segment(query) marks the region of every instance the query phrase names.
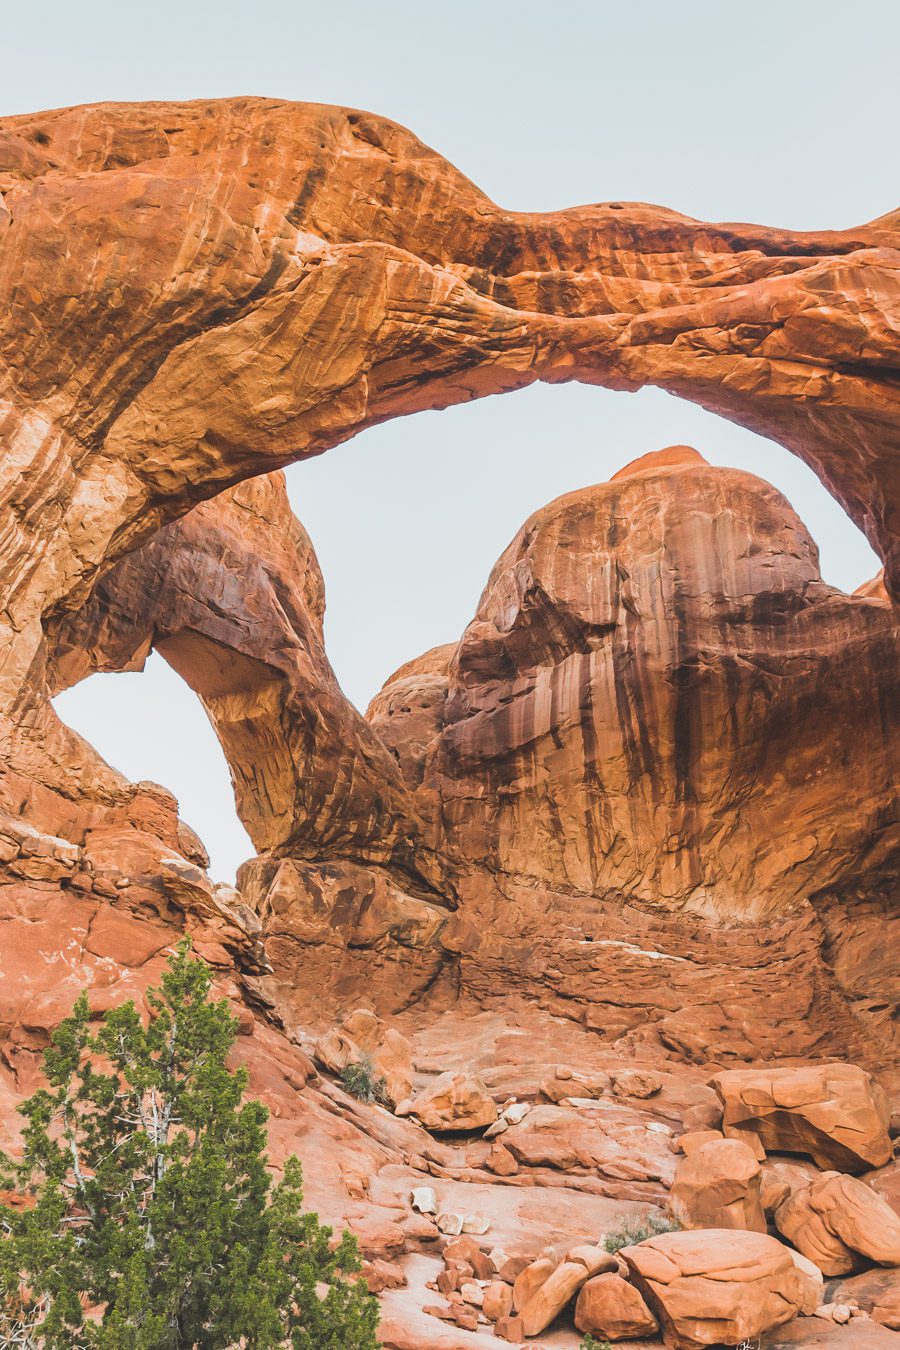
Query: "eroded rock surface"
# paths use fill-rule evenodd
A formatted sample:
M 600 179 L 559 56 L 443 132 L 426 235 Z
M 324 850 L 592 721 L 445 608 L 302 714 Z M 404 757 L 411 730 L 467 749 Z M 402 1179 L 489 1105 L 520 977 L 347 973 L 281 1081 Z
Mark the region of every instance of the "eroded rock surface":
M 788 1249 L 766 1234 L 709 1229 L 699 1233 L 667 1233 L 623 1250 L 622 1254 L 638 1286 L 661 1323 L 671 1344 L 682 1350 L 740 1342 L 758 1336 L 786 1322 L 801 1311 L 814 1312 L 818 1291 L 813 1281 L 796 1266 Z
M 768 1151 L 808 1153 L 821 1168 L 836 1167 L 855 1172 L 879 1167 L 888 1162 L 893 1154 L 888 1129 L 890 1109 L 883 1087 L 859 1066 L 843 1064 L 771 1069 L 734 1069 L 718 1075 L 712 1081 L 724 1105 L 723 1130 L 737 1140 L 747 1130 L 756 1135 Z
M 384 1307 L 383 1343 L 398 1350 L 477 1350 L 537 1329 L 551 1350 L 573 1348 L 579 1288 L 594 1325 L 653 1331 L 634 1285 L 596 1243 L 627 1220 L 669 1204 L 676 1165 L 703 1222 L 736 1205 L 743 1223 L 803 1205 L 856 1262 L 895 1259 L 885 1104 L 862 1068 L 770 1070 L 773 1061 L 837 1056 L 868 1067 L 892 1067 L 900 993 L 891 927 L 897 853 L 897 627 L 889 596 L 898 592 L 895 216 L 840 234 L 705 225 L 668 211 L 619 202 L 542 216 L 506 213 L 406 130 L 361 112 L 256 100 L 62 110 L 0 121 L 0 1143 L 16 1146 L 16 1103 L 39 1083 L 40 1054 L 54 1026 L 86 985 L 95 1010 L 144 994 L 174 942 L 188 931 L 241 1025 L 235 1059 L 271 1110 L 270 1147 L 275 1164 L 297 1150 L 305 1165 L 308 1202 L 357 1236 Z M 803 455 L 866 530 L 886 561 L 885 574 L 849 597 L 823 584 L 812 539 L 777 492 L 748 475 L 713 469 L 686 446 L 644 459 L 539 511 L 503 553 L 463 639 L 411 660 L 382 689 L 365 719 L 344 699 L 323 650 L 321 572 L 276 471 L 387 417 L 518 387 L 535 379 L 656 384 L 736 419 Z M 155 646 L 200 696 L 225 750 L 257 857 L 233 888 L 214 885 L 203 846 L 158 785 L 128 783 L 54 715 L 51 695 L 97 670 L 138 669 Z M 671 1233 L 630 1250 L 630 1269 L 669 1337 L 694 1346 L 778 1326 L 821 1302 L 821 1279 L 803 1258 L 762 1233 Z M 794 1075 L 788 1098 L 725 1098 L 725 1129 L 757 1132 L 766 1148 L 808 1150 L 822 1165 L 877 1169 L 865 1182 L 816 1177 L 785 1161 L 695 1173 L 704 1149 L 733 1152 L 742 1144 L 687 1144 L 679 1165 L 674 1136 L 719 1129 L 711 1069 L 756 1059 L 772 1074 Z M 791 1324 L 776 1343 L 856 1346 L 890 1334 L 896 1296 L 885 1284 L 871 1294 L 883 1322 Z M 333 1074 L 367 1054 L 411 1117 L 353 1099 Z M 541 1274 L 513 1308 L 513 1285 L 524 1270 Z
M 750 475 L 710 467 L 693 450 L 680 447 L 639 460 L 608 483 L 563 496 L 526 522 L 492 572 L 475 617 L 455 650 L 444 647 L 403 668 L 374 700 L 367 716 L 401 766 L 435 851 L 456 874 L 461 978 L 482 998 L 498 985 L 542 986 L 561 1013 L 581 1017 L 611 1037 L 649 1033 L 647 1003 L 656 1036 L 690 1057 L 808 1054 L 815 1048 L 806 1033 L 815 1022 L 817 1048 L 857 1059 L 861 1029 L 894 1037 L 875 990 L 896 1006 L 896 973 L 874 954 L 895 918 L 890 900 L 897 847 L 898 628 L 890 608 L 877 598 L 846 596 L 821 582 L 815 544 L 781 495 Z M 719 967 L 721 925 L 729 925 L 728 973 Z M 725 1029 L 738 1006 L 742 1009 L 740 1037 Z

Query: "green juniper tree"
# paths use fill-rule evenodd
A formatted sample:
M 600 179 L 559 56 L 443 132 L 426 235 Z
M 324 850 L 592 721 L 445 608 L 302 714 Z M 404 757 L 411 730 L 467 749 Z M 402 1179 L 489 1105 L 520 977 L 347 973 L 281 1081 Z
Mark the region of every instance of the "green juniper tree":
M 24 1205 L 0 1205 L 0 1345 L 59 1350 L 156 1350 L 296 1347 L 300 1350 L 377 1350 L 378 1306 L 363 1282 L 346 1278 L 360 1269 L 355 1241 L 347 1233 L 336 1247 L 315 1214 L 303 1212 L 300 1163 L 292 1157 L 273 1187 L 266 1161 L 265 1106 L 245 1098 L 246 1070 L 231 1071 L 225 1062 L 237 1029 L 226 1002 L 210 1001 L 211 971 L 181 943 L 156 989 L 148 993 L 151 1016 L 145 1026 L 131 1001 L 106 1013 L 94 1031 L 85 993 L 57 1030 L 44 1058 L 47 1085 L 19 1108 L 27 1122 L 21 1163 L 0 1156 L 0 1184 L 16 1189 Z

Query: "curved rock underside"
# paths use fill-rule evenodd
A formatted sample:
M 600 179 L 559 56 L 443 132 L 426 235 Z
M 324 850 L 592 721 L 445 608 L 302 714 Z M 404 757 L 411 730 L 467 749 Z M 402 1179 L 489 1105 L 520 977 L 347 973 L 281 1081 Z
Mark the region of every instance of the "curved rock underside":
M 611 1210 L 663 1202 L 674 1172 L 664 1130 L 715 1120 L 709 1074 L 723 1063 L 844 1057 L 894 1077 L 900 987 L 896 967 L 898 622 L 888 594 L 900 591 L 896 214 L 851 231 L 810 234 L 696 222 L 659 208 L 611 202 L 543 216 L 504 212 L 401 127 L 349 110 L 248 99 L 179 105 L 102 105 L 0 121 L 0 728 L 0 1130 L 12 1129 L 15 1100 L 31 1089 L 46 1036 L 85 982 L 97 1008 L 147 987 L 175 936 L 187 927 L 241 1016 L 253 1088 L 270 1103 L 275 1157 L 299 1147 L 309 1169 L 311 1198 L 328 1218 L 353 1225 L 371 1257 L 427 1249 L 438 1229 L 408 1208 L 408 1188 L 427 1173 L 441 1180 L 445 1204 L 490 1209 L 500 1241 L 593 1240 Z M 883 555 L 886 575 L 849 597 L 822 582 L 814 543 L 783 497 L 752 475 L 714 468 L 686 446 L 656 453 L 535 513 L 500 557 L 466 633 L 398 670 L 362 717 L 342 695 L 323 648 L 323 582 L 308 535 L 289 509 L 279 465 L 320 452 L 380 419 L 519 387 L 536 379 L 667 388 L 780 441 L 813 466 Z M 202 699 L 230 764 L 239 812 L 258 851 L 232 889 L 210 883 L 204 849 L 158 785 L 128 783 L 55 716 L 51 696 L 96 671 L 138 669 L 155 647 Z M 414 1042 L 417 1090 L 439 1069 L 478 1072 L 495 1099 L 551 1100 L 494 1145 L 438 1144 L 418 1125 L 354 1103 L 311 1066 L 305 1037 L 360 1003 L 392 1017 Z M 386 1293 L 385 1344 L 477 1346 L 421 1312 L 425 1291 Z M 635 1061 L 634 1099 L 579 1118 L 560 1081 L 591 1098 L 626 1080 Z

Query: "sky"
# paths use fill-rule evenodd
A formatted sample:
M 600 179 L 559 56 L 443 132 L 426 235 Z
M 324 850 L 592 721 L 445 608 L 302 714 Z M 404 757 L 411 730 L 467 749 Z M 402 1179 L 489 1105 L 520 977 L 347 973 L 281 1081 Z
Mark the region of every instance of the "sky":
M 753 221 L 795 229 L 850 227 L 893 209 L 895 177 L 885 162 L 897 141 L 896 54 L 900 46 L 900 7 L 892 0 L 758 0 L 752 5 L 666 0 L 539 0 L 364 0 L 269 0 L 264 4 L 159 0 L 145 6 L 110 0 L 44 0 L 5 15 L 0 115 L 106 100 L 168 100 L 252 94 L 355 106 L 395 118 L 445 155 L 496 200 L 511 209 L 544 210 L 603 200 L 644 200 L 710 220 Z M 810 471 L 781 447 L 655 389 L 633 395 L 571 385 L 544 387 L 384 424 L 287 473 L 291 500 L 316 545 L 327 583 L 327 648 L 346 693 L 362 708 L 394 668 L 430 647 L 461 635 L 496 558 L 528 514 L 561 493 L 602 480 L 633 457 L 670 444 L 691 443 L 711 461 L 755 471 L 783 490 L 818 540 L 825 579 L 848 590 L 874 574 L 879 563 L 860 534 Z M 227 881 L 252 848 L 235 814 L 227 767 L 198 701 L 156 654 L 141 674 L 95 676 L 56 700 L 57 711 L 124 773 L 168 785 L 211 852 L 213 876 Z

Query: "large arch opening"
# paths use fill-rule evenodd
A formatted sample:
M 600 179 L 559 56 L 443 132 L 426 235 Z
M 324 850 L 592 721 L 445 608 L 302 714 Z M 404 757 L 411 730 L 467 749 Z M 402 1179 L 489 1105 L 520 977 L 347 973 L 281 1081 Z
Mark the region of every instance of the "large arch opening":
M 326 650 L 347 696 L 363 711 L 390 672 L 432 647 L 458 639 L 473 614 L 494 562 L 526 519 L 557 496 L 607 479 L 629 461 L 668 444 L 693 444 L 711 464 L 742 469 L 770 482 L 786 496 L 819 545 L 823 579 L 848 593 L 877 573 L 881 564 L 867 539 L 810 468 L 784 447 L 683 399 L 651 387 L 631 394 L 575 383 L 554 386 L 537 383 L 510 396 L 487 398 L 392 421 L 364 432 L 320 457 L 290 466 L 286 473 L 291 506 L 312 537 L 326 583 Z
M 556 388 L 536 383 L 513 398 L 482 399 L 433 413 L 393 420 L 287 472 L 292 507 L 312 535 L 326 581 L 326 647 L 341 684 L 351 701 L 362 711 L 392 671 L 435 645 L 458 639 L 471 618 L 493 564 L 523 521 L 557 496 L 609 478 L 627 462 L 667 443 L 693 443 L 711 463 L 743 469 L 771 482 L 788 498 L 819 544 L 824 579 L 848 592 L 876 573 L 879 562 L 865 538 L 807 465 L 777 444 L 662 391 L 650 388 L 631 395 L 573 383 Z M 54 700 L 60 716 L 131 780 L 151 778 L 172 790 L 209 851 L 213 877 L 227 882 L 254 849 L 237 812 L 224 753 L 197 697 L 156 652 L 141 674 L 94 675 Z

